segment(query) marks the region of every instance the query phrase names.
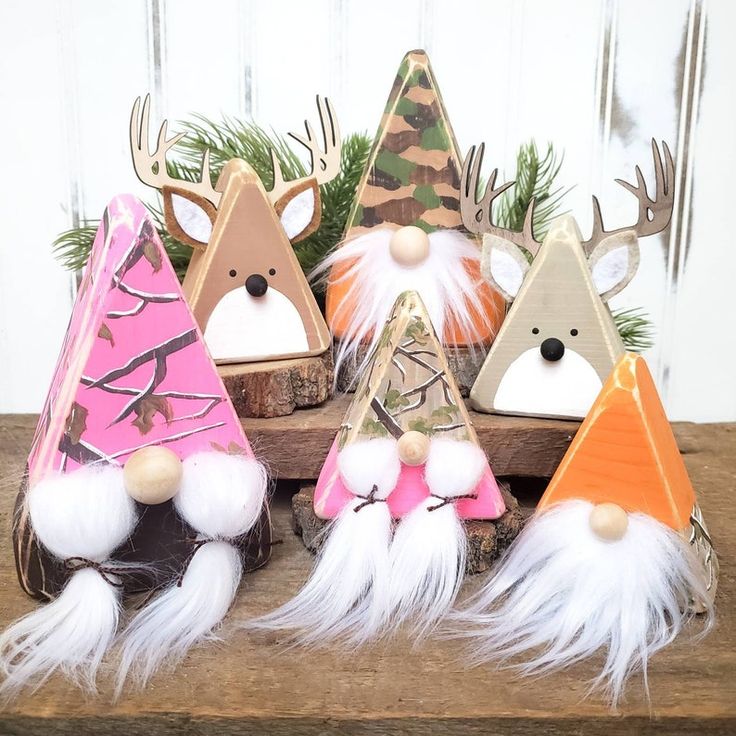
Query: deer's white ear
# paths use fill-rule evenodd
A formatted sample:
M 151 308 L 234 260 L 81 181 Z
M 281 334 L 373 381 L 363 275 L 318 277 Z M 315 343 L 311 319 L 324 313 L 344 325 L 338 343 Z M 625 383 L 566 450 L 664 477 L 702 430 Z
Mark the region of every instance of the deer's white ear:
M 209 200 L 187 191 L 173 187 L 163 186 L 164 218 L 167 229 L 174 238 L 196 249 L 203 250 L 209 242 L 217 213 L 216 209 Z
M 299 242 L 317 230 L 320 224 L 321 208 L 319 189 L 316 179 L 312 178 L 297 185 L 282 196 L 274 205 L 289 240 L 293 243 Z
M 483 238 L 483 243 L 481 261 L 481 273 L 501 295 L 509 302 L 513 301 L 519 290 L 529 267 L 529 262 L 519 248 L 514 244 L 495 235 L 485 234 Z
M 633 230 L 629 230 L 611 235 L 603 239 L 594 249 L 589 259 L 590 268 L 595 286 L 602 299 L 606 301 L 623 289 L 632 279 L 639 265 L 639 248 L 636 234 Z

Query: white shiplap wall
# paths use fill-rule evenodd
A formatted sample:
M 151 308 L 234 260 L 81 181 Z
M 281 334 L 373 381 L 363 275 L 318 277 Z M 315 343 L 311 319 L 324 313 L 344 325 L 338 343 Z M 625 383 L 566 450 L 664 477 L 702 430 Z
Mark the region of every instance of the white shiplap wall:
M 729 77 L 736 64 L 736 5 L 728 0 L 371 0 L 105 0 L 4 0 L 0 7 L 0 136 L 3 140 L 0 263 L 0 411 L 34 411 L 40 409 L 72 303 L 74 279 L 53 260 L 50 245 L 57 233 L 86 217 L 98 217 L 111 196 L 124 190 L 150 197 L 134 177 L 128 156 L 127 127 L 131 100 L 150 89 L 156 117 L 182 118 L 193 111 L 216 117 L 222 113 L 251 117 L 284 132 L 312 112 L 314 93 L 328 94 L 336 104 L 343 131 L 374 130 L 400 59 L 409 48 L 425 47 L 431 56 L 461 148 L 485 139 L 490 159 L 512 172 L 516 148 L 525 139 L 550 140 L 566 153 L 561 184 L 575 187 L 566 201 L 585 231 L 591 224 L 590 194 L 600 193 L 607 225 L 620 226 L 635 217 L 634 198 L 612 183 L 614 177 L 630 178 L 637 161 L 651 177 L 650 137 L 669 141 L 677 155 L 678 205 L 670 233 L 643 241 L 641 270 L 613 306 L 644 306 L 657 324 L 657 345 L 648 355 L 672 419 L 736 420 L 736 316 L 730 302 L 736 269 L 736 248 L 729 241 L 730 172 L 736 167 L 736 88 Z

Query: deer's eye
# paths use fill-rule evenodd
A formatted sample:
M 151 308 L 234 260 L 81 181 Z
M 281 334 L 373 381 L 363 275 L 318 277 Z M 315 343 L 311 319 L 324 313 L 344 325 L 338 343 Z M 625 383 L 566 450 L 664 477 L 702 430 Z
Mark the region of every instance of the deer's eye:
M 577 336 L 578 334 L 578 330 L 574 328 L 570 330 L 570 335 L 573 336 Z
M 536 335 L 539 334 L 539 328 L 535 327 L 533 328 L 532 329 L 532 333 Z
M 235 269 L 231 269 L 229 272 L 230 277 L 234 277 L 233 278 L 237 276 L 237 272 Z
M 276 273 L 276 269 L 272 268 L 268 271 L 269 275 L 274 276 Z

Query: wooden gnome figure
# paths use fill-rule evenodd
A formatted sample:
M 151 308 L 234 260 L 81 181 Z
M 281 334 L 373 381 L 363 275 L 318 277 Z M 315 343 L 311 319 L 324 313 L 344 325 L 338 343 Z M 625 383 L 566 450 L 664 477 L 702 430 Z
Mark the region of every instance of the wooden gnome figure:
M 579 419 L 585 416 L 615 364 L 626 352 L 606 302 L 630 283 L 639 265 L 638 237 L 656 234 L 668 226 L 674 201 L 674 164 L 668 148 L 663 143 L 664 161 L 654 140 L 652 144 L 656 185 L 655 197 L 651 198 L 639 166 L 636 185 L 616 180 L 639 199 L 639 212 L 636 224 L 611 231 L 604 230 L 599 202 L 593 197 L 594 227 L 590 238 L 584 241 L 573 217 L 564 215 L 553 222 L 542 244 L 533 235 L 534 202 L 530 205 L 522 232 L 513 232 L 494 225 L 492 211 L 493 201 L 514 183 L 496 186 L 497 169 L 492 172 L 482 199 L 476 200 L 484 147 L 470 150 L 463 167 L 463 195 L 461 203 L 464 223 L 469 230 L 483 235 L 483 274 L 512 305 L 471 390 L 471 405 L 480 412 Z
M 627 353 L 621 357 L 585 419 L 544 494 L 532 519 L 462 617 L 476 629 L 477 641 L 473 656 L 478 660 L 527 655 L 521 668 L 527 674 L 546 672 L 569 665 L 603 648 L 607 650 L 604 665 L 594 684 L 604 687 L 615 705 L 629 675 L 639 669 L 646 675 L 648 657 L 673 640 L 694 612 L 704 612 L 711 623 L 718 570 L 717 559 L 682 458 L 645 361 L 638 355 Z
M 316 516 L 332 520 L 314 570 L 301 592 L 286 605 L 256 623 L 264 629 L 296 629 L 298 640 L 311 643 L 340 638 L 359 644 L 406 621 L 422 632 L 436 624 L 452 605 L 464 575 L 466 538 L 463 519 L 498 519 L 506 509 L 486 457 L 483 453 L 423 301 L 416 292 L 406 292 L 397 299 L 322 469 L 314 495 Z
M 0 637 L 1 692 L 7 699 L 26 686 L 37 687 L 58 669 L 84 688 L 94 689 L 96 672 L 118 631 L 122 602 L 137 593 L 147 598 L 123 629 L 118 689 L 130 673 L 142 685 L 161 663 L 178 661 L 195 642 L 208 637 L 229 610 L 244 570 L 264 565 L 270 554 L 270 524 L 265 498 L 267 478 L 264 467 L 254 457 L 145 206 L 130 195 L 113 198 L 103 215 L 30 453 L 26 477 L 18 497 L 13 535 L 18 574 L 23 590 L 47 603 L 10 626 Z
M 326 311 L 328 323 L 339 343 L 336 355 L 336 372 L 343 363 L 359 376 L 397 297 L 405 290 L 419 291 L 434 326 L 444 344 L 455 347 L 472 347 L 490 342 L 503 315 L 503 301 L 480 276 L 478 243 L 464 230 L 459 208 L 461 159 L 445 107 L 426 53 L 417 49 L 405 55 L 394 82 L 348 220 L 343 243 L 314 271 L 316 276 L 327 276 Z
M 130 140 L 136 174 L 145 183 L 162 191 L 166 226 L 171 235 L 194 249 L 184 282 L 183 289 L 215 363 L 241 363 L 320 355 L 331 347 L 330 334 L 291 245 L 318 230 L 321 214 L 319 186 L 332 180 L 340 171 L 341 140 L 335 113 L 328 100 L 317 99 L 321 130 L 320 135 L 305 121 L 306 135 L 289 134 L 310 152 L 311 174 L 299 180 L 285 181 L 273 150 L 274 185 L 268 193 L 253 168 L 243 160 L 234 158 L 224 166 L 214 187 L 211 181 L 209 151 L 204 155 L 200 180 L 192 182 L 174 178 L 167 169 L 166 155 L 185 134 L 177 134 L 168 139 L 168 121 L 162 124 L 153 153 L 149 141 L 150 99 L 136 100 L 131 119 Z

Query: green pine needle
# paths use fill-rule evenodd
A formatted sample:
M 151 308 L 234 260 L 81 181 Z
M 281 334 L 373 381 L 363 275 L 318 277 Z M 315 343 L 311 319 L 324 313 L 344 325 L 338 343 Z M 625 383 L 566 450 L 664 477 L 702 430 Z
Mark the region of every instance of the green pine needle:
M 631 308 L 623 309 L 612 312 L 613 319 L 625 346 L 629 350 L 635 352 L 642 352 L 654 346 L 654 328 L 648 315 L 642 308 Z
M 195 116 L 194 120 L 181 123 L 180 127 L 186 135 L 175 148 L 179 158 L 167 160 L 167 169 L 174 178 L 191 181 L 199 178 L 204 151 L 210 149 L 210 169 L 213 185 L 217 179 L 224 164 L 233 157 L 242 158 L 251 165 L 264 183 L 267 190 L 274 184 L 270 149 L 275 151 L 286 181 L 308 175 L 306 167 L 295 151 L 299 146 L 290 147 L 285 138 L 274 133 L 270 134 L 252 122 L 243 122 L 228 118 L 218 123 L 201 116 Z M 321 187 L 322 215 L 319 231 L 293 246 L 304 272 L 310 272 L 341 239 L 352 202 L 368 156 L 372 142 L 365 132 L 346 136 L 342 144 L 340 173 L 331 181 Z M 85 220 L 80 227 L 63 232 L 53 244 L 55 255 L 68 270 L 81 269 L 87 261 L 99 220 Z M 162 209 L 159 198 L 158 205 L 148 205 L 168 254 L 180 278 L 184 276 L 191 254 L 191 248 L 170 236 L 164 226 Z
M 167 167 L 172 176 L 185 180 L 195 180 L 200 176 L 202 157 L 209 148 L 212 183 L 216 181 L 224 164 L 232 158 L 242 158 L 252 166 L 268 190 L 274 182 L 270 149 L 275 152 L 286 181 L 307 175 L 306 166 L 297 153 L 300 145 L 291 146 L 283 136 L 268 132 L 254 123 L 227 118 L 218 123 L 198 114 L 193 120 L 180 123 L 180 129 L 187 134 L 176 147 L 178 158 L 167 161 Z M 541 242 L 552 219 L 558 215 L 563 197 L 568 191 L 554 185 L 563 163 L 550 142 L 543 156 L 532 139 L 520 147 L 517 156 L 516 184 L 500 198 L 495 219 L 501 227 L 521 231 L 530 200 L 535 197 L 534 234 Z M 345 136 L 343 140 L 341 156 L 341 171 L 336 178 L 321 187 L 322 216 L 319 230 L 293 247 L 304 271 L 309 273 L 341 239 L 358 185 L 373 142 L 364 132 Z M 80 270 L 86 263 L 100 220 L 85 220 L 80 227 L 62 232 L 53 244 L 54 254 L 68 270 Z M 614 319 L 627 349 L 641 351 L 653 346 L 651 322 L 642 310 L 630 309 L 614 312 Z M 179 278 L 183 278 L 191 256 L 191 248 L 171 237 L 165 228 L 160 200 L 154 205 L 148 205 L 160 236 Z M 318 300 L 324 295 L 317 293 Z
M 499 201 L 496 219 L 500 227 L 516 231 L 522 230 L 526 213 L 532 199 L 535 199 L 533 226 L 535 238 L 541 242 L 552 220 L 562 213 L 558 211 L 562 200 L 569 190 L 553 186 L 563 164 L 563 157 L 558 157 L 551 143 L 548 143 L 546 153 L 541 156 L 533 139 L 521 145 L 518 152 L 515 180 L 515 185 L 504 193 Z

